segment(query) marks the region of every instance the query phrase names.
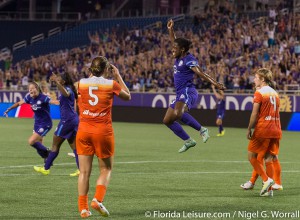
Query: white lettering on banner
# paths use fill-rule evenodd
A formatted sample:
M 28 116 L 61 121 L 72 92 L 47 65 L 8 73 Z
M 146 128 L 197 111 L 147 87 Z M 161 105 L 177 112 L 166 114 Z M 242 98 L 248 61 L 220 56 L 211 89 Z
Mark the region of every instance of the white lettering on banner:
M 250 101 L 251 105 L 253 101 L 253 97 L 251 96 L 246 97 L 245 100 L 244 98 L 242 103 L 241 106 L 241 110 L 243 110 L 243 112 L 246 108 L 246 106 Z
M 216 106 L 216 102 L 213 96 L 210 96 L 210 109 L 215 109 Z
M 18 92 L 1 92 L 0 98 L 0 102 L 3 103 L 17 102 L 22 100 L 23 98 L 23 97 L 22 93 Z
M 165 97 L 162 95 L 156 95 L 153 100 L 152 103 L 152 108 L 155 108 L 156 107 L 156 103 L 159 101 L 161 101 L 163 106 L 163 108 L 167 108 L 167 103 Z
M 240 110 L 239 108 L 239 104 L 237 99 L 235 97 L 231 96 L 227 96 L 226 99 L 226 109 L 230 109 L 230 103 L 233 103 L 234 104 L 234 108 L 231 108 L 235 110 Z
M 201 102 L 197 105 L 202 109 L 207 109 L 207 105 L 205 100 L 205 96 L 201 96 L 200 101 Z

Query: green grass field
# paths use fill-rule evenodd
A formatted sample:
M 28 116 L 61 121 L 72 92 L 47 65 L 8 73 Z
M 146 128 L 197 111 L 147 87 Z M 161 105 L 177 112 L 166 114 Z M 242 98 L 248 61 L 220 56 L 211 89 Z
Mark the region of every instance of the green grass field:
M 214 216 L 210 218 L 206 217 L 202 219 L 290 219 L 282 215 L 300 210 L 300 188 L 299 133 L 293 132 L 283 132 L 280 156 L 282 167 L 283 191 L 275 192 L 273 198 L 264 198 L 259 196 L 261 185 L 261 179 L 257 183 L 255 189 L 251 191 L 242 191 L 239 186 L 250 178 L 251 172 L 251 166 L 247 159 L 247 148 L 246 129 L 227 128 L 225 137 L 216 137 L 217 127 L 210 128 L 211 139 L 204 145 L 197 132 L 188 127 L 184 127 L 198 142 L 197 146 L 182 154 L 176 153 L 182 144 L 181 140 L 162 124 L 148 124 L 114 123 L 116 142 L 115 164 L 112 179 L 107 192 L 104 203 L 111 214 L 111 219 L 200 219 L 200 213 L 218 214 L 218 218 Z M 26 142 L 32 131 L 33 119 L 12 119 L 0 118 L 0 211 L 0 219 L 80 219 L 77 207 L 77 179 L 68 175 L 75 170 L 75 161 L 66 154 L 71 151 L 66 143 L 62 146 L 60 154 L 56 160 L 49 176 L 44 176 L 34 172 L 33 165 L 42 165 L 42 160 Z M 91 200 L 95 189 L 95 183 L 98 173 L 95 159 L 90 184 L 89 200 Z M 45 139 L 45 145 L 51 146 L 52 136 L 58 121 L 55 121 L 53 129 Z M 90 219 L 102 218 L 94 212 Z M 280 210 L 280 217 L 270 216 Z M 264 213 L 270 217 L 264 218 Z M 151 217 L 145 217 L 145 213 Z

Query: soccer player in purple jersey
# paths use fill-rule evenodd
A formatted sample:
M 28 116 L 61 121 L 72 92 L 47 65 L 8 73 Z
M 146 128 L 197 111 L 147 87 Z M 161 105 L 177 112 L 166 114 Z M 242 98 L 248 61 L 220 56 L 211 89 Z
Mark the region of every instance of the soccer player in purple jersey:
M 217 100 L 217 114 L 216 125 L 217 125 L 219 129 L 219 133 L 217 135 L 218 137 L 226 135 L 225 134 L 225 129 L 223 127 L 223 120 L 225 113 L 225 96 L 224 91 L 220 90 L 216 90 L 214 85 L 211 86 L 214 94 Z
M 60 116 L 61 118 L 53 136 L 53 142 L 51 152 L 50 152 L 45 164 L 44 167 L 34 166 L 34 170 L 43 174 L 47 176 L 50 172 L 50 168 L 55 160 L 59 153 L 60 148 L 63 142 L 67 139 L 67 140 L 75 155 L 77 167 L 78 169 L 73 173 L 69 176 L 79 176 L 79 171 L 78 156 L 76 150 L 76 143 L 75 141 L 79 122 L 78 115 L 75 109 L 76 101 L 78 97 L 77 92 L 70 74 L 68 72 L 58 75 L 54 74 L 50 77 L 50 81 L 55 82 L 57 87 L 61 94 L 59 97 L 60 107 Z
M 25 103 L 30 104 L 32 109 L 34 113 L 34 130 L 33 134 L 29 137 L 28 142 L 31 146 L 35 148 L 40 156 L 45 159 L 48 157 L 49 152 L 47 148 L 42 144 L 44 136 L 51 130 L 52 126 L 52 122 L 50 114 L 50 104 L 54 104 L 58 105 L 58 101 L 52 100 L 47 96 L 42 93 L 41 89 L 37 83 L 31 82 L 28 87 L 29 91 L 26 95 L 23 100 L 15 103 L 4 112 L 4 116 L 8 117 L 7 113 L 12 109 L 16 108 L 21 105 Z
M 184 130 L 177 120 L 180 120 L 184 123 L 199 131 L 204 143 L 206 143 L 209 137 L 208 130 L 207 128 L 201 126 L 197 120 L 187 113 L 192 107 L 196 101 L 198 96 L 198 93 L 193 84 L 193 77 L 195 73 L 202 78 L 206 80 L 220 89 L 225 89 L 224 85 L 217 82 L 210 76 L 202 71 L 199 66 L 197 59 L 193 55 L 189 53 L 189 49 L 191 46 L 191 42 L 184 38 L 176 38 L 173 28 L 174 24 L 173 20 L 168 20 L 167 26 L 169 33 L 170 38 L 173 44 L 172 50 L 172 54 L 175 59 L 174 66 L 174 83 L 176 91 L 176 99 L 172 102 L 167 111 L 163 120 L 163 123 L 167 126 L 179 137 L 185 142 L 182 148 L 179 149 L 179 153 L 185 152 L 190 148 L 196 146 L 196 141 L 191 138 Z

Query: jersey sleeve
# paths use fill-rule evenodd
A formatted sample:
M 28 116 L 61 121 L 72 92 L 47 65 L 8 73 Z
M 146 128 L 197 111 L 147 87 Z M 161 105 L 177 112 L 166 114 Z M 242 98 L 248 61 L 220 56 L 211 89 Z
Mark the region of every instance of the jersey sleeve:
M 120 87 L 119 83 L 117 83 L 114 79 L 113 81 L 113 93 L 118 96 L 120 94 L 121 90 L 121 85 Z
M 261 103 L 262 102 L 262 98 L 263 98 L 261 93 L 258 91 L 257 90 L 254 94 L 253 104 L 254 103 Z
M 27 93 L 24 98 L 24 102 L 28 104 L 30 103 L 30 95 L 31 94 Z
M 199 64 L 197 60 L 195 60 L 197 59 L 193 57 L 189 59 L 186 61 L 186 66 L 190 68 L 197 66 L 199 66 Z
M 51 99 L 50 97 L 45 95 L 45 97 L 43 97 L 44 102 L 43 100 L 44 103 L 48 103 L 52 100 Z

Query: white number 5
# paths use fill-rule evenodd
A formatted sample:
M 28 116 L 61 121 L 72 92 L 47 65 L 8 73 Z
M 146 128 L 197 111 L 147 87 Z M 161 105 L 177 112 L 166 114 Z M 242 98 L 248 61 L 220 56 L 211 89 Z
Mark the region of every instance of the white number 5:
M 270 101 L 274 108 L 274 111 L 276 111 L 276 100 L 275 96 L 270 96 Z
M 97 105 L 97 104 L 99 100 L 97 95 L 93 94 L 93 90 L 98 90 L 98 87 L 94 86 L 90 86 L 89 89 L 89 93 L 90 97 L 94 99 L 94 101 L 90 100 L 88 100 L 90 105 L 94 106 Z

